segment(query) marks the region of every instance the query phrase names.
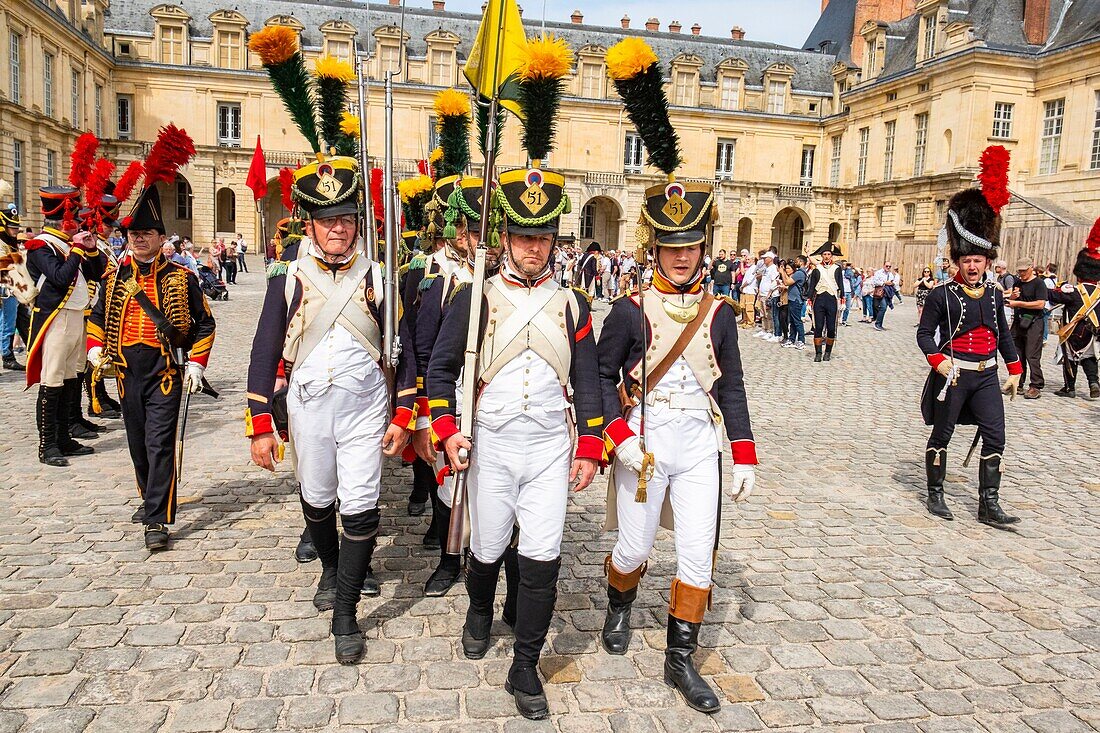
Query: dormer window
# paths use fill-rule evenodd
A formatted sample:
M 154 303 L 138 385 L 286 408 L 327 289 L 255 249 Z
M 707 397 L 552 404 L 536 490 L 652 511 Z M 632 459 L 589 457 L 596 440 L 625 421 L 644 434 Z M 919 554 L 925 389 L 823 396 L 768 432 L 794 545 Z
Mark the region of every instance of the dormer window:
M 407 33 L 402 37 L 400 28 L 396 26 L 385 26 L 377 29 L 374 33 L 376 40 L 376 45 L 378 61 L 378 76 L 383 77 L 389 71 L 396 72 L 395 80 L 399 80 L 404 70 L 402 66 L 402 44 L 408 41 Z
M 179 6 L 166 4 L 155 7 L 150 12 L 154 19 L 155 27 L 156 59 L 162 64 L 183 65 L 188 64 L 188 25 L 191 17 Z
M 701 60 L 696 56 L 685 54 L 674 59 L 672 64 L 673 100 L 673 105 L 689 107 L 697 106 L 697 94 L 699 86 L 699 69 L 702 64 Z
M 937 30 L 937 15 L 934 13 L 922 16 L 921 22 L 923 30 L 922 36 L 923 40 L 922 45 L 922 59 L 929 59 L 934 57 L 936 52 Z
M 324 40 L 323 47 L 325 54 L 347 63 L 353 63 L 356 31 L 355 27 L 344 21 L 329 21 L 319 26 Z
M 209 18 L 214 30 L 214 61 L 216 66 L 227 69 L 245 69 L 245 29 L 248 22 L 246 18 L 236 11 L 223 10 L 213 13 Z
M 453 85 L 455 76 L 457 46 L 460 39 L 457 35 L 443 30 L 438 30 L 426 36 L 428 51 L 427 55 L 429 67 L 428 72 L 428 82 L 434 86 L 447 87 Z
M 604 59 L 605 49 L 597 45 L 587 45 L 580 50 L 577 55 L 577 73 L 580 81 L 579 88 L 580 96 L 590 99 L 603 99 L 606 95 L 606 88 L 605 84 L 606 74 Z
M 795 72 L 794 68 L 786 64 L 776 63 L 764 71 L 764 86 L 766 98 L 765 111 L 770 114 L 786 114 L 788 107 L 787 103 L 790 91 L 791 80 Z

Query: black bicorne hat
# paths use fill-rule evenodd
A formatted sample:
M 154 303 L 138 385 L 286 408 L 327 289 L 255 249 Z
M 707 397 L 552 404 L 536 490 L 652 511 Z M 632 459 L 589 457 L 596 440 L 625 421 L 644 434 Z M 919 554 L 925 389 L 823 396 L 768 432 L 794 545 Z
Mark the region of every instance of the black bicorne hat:
M 820 247 L 818 249 L 811 253 L 811 256 L 819 256 L 828 252 L 837 257 L 842 256 L 842 252 L 838 246 L 832 242 L 826 242 Z
M 136 230 L 140 231 L 147 230 L 155 230 L 161 234 L 167 234 L 163 219 L 159 193 L 155 185 L 142 189 L 131 211 L 119 224 L 124 231 Z

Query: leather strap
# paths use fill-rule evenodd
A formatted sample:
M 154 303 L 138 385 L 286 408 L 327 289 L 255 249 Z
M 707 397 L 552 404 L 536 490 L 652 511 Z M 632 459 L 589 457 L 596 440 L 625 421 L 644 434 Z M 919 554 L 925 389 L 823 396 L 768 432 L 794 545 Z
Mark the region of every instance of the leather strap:
M 683 354 L 690 342 L 702 325 L 710 311 L 711 306 L 715 299 L 711 293 L 706 292 L 701 300 L 699 310 L 695 317 L 687 325 L 664 358 L 647 374 L 647 394 L 652 391 L 671 368 L 678 358 Z M 642 349 L 648 349 L 648 344 L 644 344 Z M 641 313 L 643 319 L 645 314 Z

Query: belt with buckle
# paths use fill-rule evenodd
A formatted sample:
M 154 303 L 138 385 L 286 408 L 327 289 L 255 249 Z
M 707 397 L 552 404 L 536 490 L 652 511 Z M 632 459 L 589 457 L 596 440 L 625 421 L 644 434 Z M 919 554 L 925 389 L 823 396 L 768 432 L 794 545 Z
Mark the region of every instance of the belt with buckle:
M 982 372 L 988 369 L 996 370 L 998 365 L 996 357 L 976 362 L 957 360 L 954 363 L 955 366 L 962 370 Z

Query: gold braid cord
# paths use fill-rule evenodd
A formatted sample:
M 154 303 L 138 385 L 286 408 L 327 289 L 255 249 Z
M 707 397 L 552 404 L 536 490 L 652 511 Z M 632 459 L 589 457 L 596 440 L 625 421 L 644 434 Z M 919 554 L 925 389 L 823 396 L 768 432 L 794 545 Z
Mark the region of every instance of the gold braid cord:
M 118 280 L 120 270 L 114 267 L 106 277 L 105 286 L 104 353 L 113 362 L 117 363 L 120 355 L 121 332 L 125 301 L 127 297 L 127 290 Z
M 181 270 L 176 269 L 164 275 L 162 282 L 161 303 L 161 309 L 169 322 L 174 326 L 185 336 L 189 335 L 191 328 L 191 319 L 188 301 L 188 290 L 187 273 Z
M 134 278 L 128 278 L 119 282 L 119 268 L 108 273 L 106 280 L 106 301 L 104 325 L 105 337 L 104 353 L 116 364 L 119 360 L 121 349 L 121 339 L 126 305 L 134 290 L 140 290 L 140 286 Z M 161 280 L 161 299 L 160 308 L 169 322 L 173 324 L 182 334 L 189 335 L 191 328 L 191 319 L 188 301 L 187 273 L 179 270 L 166 273 Z

